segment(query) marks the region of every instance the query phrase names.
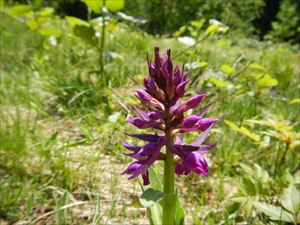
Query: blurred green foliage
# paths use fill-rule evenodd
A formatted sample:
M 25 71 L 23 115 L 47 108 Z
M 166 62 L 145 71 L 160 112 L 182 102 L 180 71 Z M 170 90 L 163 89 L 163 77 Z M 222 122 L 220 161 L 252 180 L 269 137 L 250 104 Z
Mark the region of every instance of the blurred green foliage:
M 283 0 L 280 5 L 280 9 L 276 17 L 276 20 L 272 22 L 272 30 L 266 35 L 266 39 L 275 39 L 283 41 L 285 40 L 294 39 L 299 42 L 300 38 L 300 6 L 299 1 L 291 0 Z
M 125 2 L 120 0 L 114 0 L 115 7 L 125 6 L 122 10 L 129 15 L 146 19 L 147 23 L 140 25 L 140 28 L 152 34 L 165 35 L 171 35 L 181 27 L 188 24 L 192 20 L 203 21 L 208 24 L 209 19 L 216 19 L 231 27 L 232 30 L 237 31 L 234 35 L 258 35 L 263 38 L 278 40 L 292 40 L 295 42 L 300 39 L 300 2 L 296 0 L 277 0 L 273 1 L 267 0 L 249 0 L 245 1 L 233 0 L 188 0 L 184 1 L 180 0 L 125 0 Z M 84 3 L 78 0 L 58 0 L 54 1 L 42 0 L 7 0 L 8 5 L 19 3 L 25 4 L 31 2 L 35 7 L 48 6 L 54 7 L 57 12 L 61 15 L 68 15 L 77 17 L 84 19 L 88 19 L 88 10 Z M 100 13 L 100 8 L 96 5 L 99 9 L 93 10 L 93 17 Z M 103 1 L 99 0 L 100 4 Z

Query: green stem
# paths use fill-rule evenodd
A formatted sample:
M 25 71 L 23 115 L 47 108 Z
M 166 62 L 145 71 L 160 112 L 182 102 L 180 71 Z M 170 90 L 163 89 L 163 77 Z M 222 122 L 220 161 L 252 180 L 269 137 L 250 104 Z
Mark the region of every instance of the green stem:
M 166 198 L 166 201 L 164 202 L 163 213 L 163 225 L 173 225 L 174 223 L 174 216 L 175 212 L 174 205 L 175 205 L 174 200 L 175 199 L 173 195 L 174 195 L 174 161 L 172 152 L 167 148 L 166 151 L 166 157 L 164 165 L 164 192 L 167 196 L 167 194 L 171 194 L 171 196 Z M 173 141 L 173 138 L 169 131 L 168 133 L 167 131 L 167 135 L 170 139 L 171 145 Z
M 103 55 L 104 51 L 105 35 L 105 16 L 102 10 L 102 28 L 101 32 L 100 47 L 100 57 L 99 61 L 100 65 L 100 73 L 104 81 L 105 83 L 106 81 L 105 82 L 104 72 L 104 62 Z M 103 0 L 103 6 L 104 8 L 106 4 L 106 0 Z
M 289 144 L 287 141 L 286 145 L 285 150 L 279 162 L 278 167 L 276 172 L 278 172 L 280 169 L 282 164 L 284 163 L 285 159 L 286 156 L 289 149 Z

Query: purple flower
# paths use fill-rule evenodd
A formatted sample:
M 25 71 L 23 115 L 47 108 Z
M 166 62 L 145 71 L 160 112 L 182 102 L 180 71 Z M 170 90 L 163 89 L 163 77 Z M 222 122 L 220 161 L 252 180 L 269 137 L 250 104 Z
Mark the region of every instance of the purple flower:
M 132 152 L 124 154 L 136 160 L 128 166 L 128 168 L 121 173 L 130 175 L 129 179 L 135 178 L 141 174 L 145 185 L 149 184 L 149 177 L 148 168 L 157 160 L 164 160 L 166 155 L 160 151 L 163 146 L 167 146 L 167 151 L 171 151 L 174 155 L 175 161 L 175 172 L 180 175 L 188 175 L 191 171 L 202 176 L 208 175 L 208 166 L 204 157 L 204 154 L 212 150 L 216 145 L 204 145 L 203 143 L 207 138 L 210 130 L 214 124 L 218 119 L 204 117 L 208 110 L 210 105 L 206 106 L 196 115 L 185 116 L 185 112 L 198 106 L 207 95 L 202 93 L 188 99 L 185 103 L 180 103 L 184 96 L 186 87 L 189 81 L 187 78 L 188 74 L 180 70 L 179 66 L 173 67 L 171 59 L 171 50 L 168 50 L 164 57 L 159 54 L 159 48 L 155 48 L 155 58 L 153 64 L 151 60 L 147 60 L 148 64 L 149 77 L 144 79 L 144 89 L 136 90 L 136 96 L 147 111 L 144 111 L 134 106 L 137 116 L 126 121 L 141 129 L 146 129 L 150 128 L 160 130 L 159 134 L 155 133 L 143 134 L 126 134 L 147 142 L 144 146 L 136 146 L 123 142 L 124 147 Z M 201 132 L 200 137 L 195 140 L 192 144 L 183 144 L 181 136 L 187 132 Z M 172 145 L 175 135 L 180 135 Z
M 181 158 L 180 162 L 177 163 L 175 168 L 175 172 L 180 175 L 187 175 L 192 171 L 197 174 L 203 176 L 207 176 L 208 174 L 208 166 L 203 155 L 207 153 L 212 150 L 215 146 L 217 144 L 207 145 L 202 145 L 202 144 L 206 139 L 210 130 L 213 125 L 213 124 L 203 132 L 199 138 L 194 141 L 191 145 L 184 145 L 180 139 L 179 138 L 171 148 L 172 152 L 177 155 Z
M 159 137 L 156 141 L 150 142 L 142 147 L 134 146 L 131 145 L 123 142 L 124 147 L 125 147 L 133 152 L 134 153 L 124 154 L 134 159 L 136 159 L 136 161 L 129 165 L 129 167 L 121 174 L 127 174 L 132 175 L 128 178 L 130 179 L 135 178 L 140 175 L 143 175 L 144 185 L 146 185 L 149 183 L 148 172 L 148 168 L 153 164 L 155 160 L 164 158 L 164 154 L 160 152 L 160 150 L 167 142 L 167 138 L 165 137 Z

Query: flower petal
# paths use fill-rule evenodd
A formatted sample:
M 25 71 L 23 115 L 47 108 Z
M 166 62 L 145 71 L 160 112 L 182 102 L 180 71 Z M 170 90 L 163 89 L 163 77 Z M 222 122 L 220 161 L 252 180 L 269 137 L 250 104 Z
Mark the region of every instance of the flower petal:
M 207 139 L 209 132 L 213 125 L 213 124 L 203 132 L 203 133 L 190 145 L 199 146 Z
M 152 96 L 144 90 L 136 90 L 137 95 L 136 96 L 141 102 L 143 104 L 146 106 L 151 105 L 160 110 L 164 110 L 164 105 L 158 100 L 154 98 L 152 98 Z
M 165 101 L 165 96 L 163 91 L 159 88 L 158 87 L 152 79 L 146 78 L 144 80 L 144 84 L 147 91 L 150 95 L 160 101 Z
M 181 151 L 186 152 L 190 152 L 199 150 L 199 146 L 187 145 L 174 145 L 175 147 Z
M 150 184 L 149 174 L 148 169 L 146 172 L 142 174 L 143 181 L 143 185 L 145 186 Z
M 128 174 L 132 174 L 132 176 L 131 176 L 127 179 L 132 179 L 137 177 L 147 171 L 147 169 L 150 167 L 151 163 L 150 165 L 145 163 L 146 164 L 141 164 L 141 166 L 137 168 L 137 169 L 130 173 L 126 173 Z
M 209 104 L 201 110 L 200 113 L 197 114 L 197 116 L 204 117 L 205 114 L 207 113 L 211 106 L 211 104 Z
M 200 154 L 205 154 L 212 150 L 216 145 L 216 142 L 215 144 L 209 145 L 193 146 L 195 145 L 175 145 L 177 144 L 173 145 L 178 149 L 184 153 L 191 152 L 198 152 Z
M 207 129 L 216 122 L 219 120 L 215 118 L 202 118 L 204 119 L 200 119 L 197 123 L 196 125 L 199 130 L 204 131 Z
M 177 163 L 175 166 L 175 173 L 179 175 L 187 175 L 192 171 L 188 169 L 185 165 Z
M 139 150 L 143 147 L 138 146 L 134 146 L 130 144 L 123 141 L 122 140 L 122 145 L 129 150 L 133 151 L 134 152 L 140 151 Z
M 140 118 L 133 118 L 125 121 L 131 123 L 132 123 L 132 124 L 141 129 L 153 127 L 153 128 L 157 127 L 163 123 L 161 122 L 154 122 L 156 121 L 151 122 L 145 121 Z
M 142 163 L 138 162 L 134 162 L 130 164 L 121 174 L 121 175 L 128 174 L 133 174 L 134 172 L 135 171 L 143 165 Z
M 180 82 L 182 77 L 181 76 L 180 71 L 180 67 L 177 65 L 175 68 L 175 70 L 173 74 L 173 83 L 177 86 Z
M 138 139 L 150 142 L 157 142 L 157 141 L 159 138 L 160 137 L 156 134 L 131 134 L 125 133 L 129 136 L 138 138 Z
M 201 154 L 205 154 L 211 151 L 216 145 L 216 142 L 215 144 L 209 145 L 201 145 L 197 151 L 197 153 Z
M 183 97 L 185 92 L 185 88 L 186 84 L 190 81 L 188 80 L 181 82 L 176 88 L 176 97 L 179 98 Z
M 160 147 L 159 149 L 158 146 L 154 143 L 149 143 L 147 144 L 142 148 L 141 149 L 138 153 L 139 154 L 147 155 L 151 155 L 152 154 L 156 152 L 154 151 L 160 151 Z
M 148 115 L 148 116 L 151 120 L 155 120 L 162 119 L 163 118 L 163 114 L 161 112 L 153 110 L 149 110 Z
M 146 121 L 150 120 L 149 119 L 148 114 L 142 110 L 135 106 L 133 106 L 133 107 L 137 113 L 140 117 L 142 119 Z
M 207 163 L 202 155 L 196 152 L 191 152 L 184 160 L 183 165 L 184 165 L 194 172 L 199 175 L 206 176 L 208 175 L 208 167 Z
M 179 108 L 175 110 L 174 114 L 175 114 L 187 111 L 188 110 L 197 106 L 206 95 L 207 97 L 207 94 L 200 94 L 198 95 L 197 95 L 191 98 L 185 103 L 179 107 Z
M 194 125 L 202 118 L 196 115 L 192 115 L 188 117 L 183 121 L 183 128 L 190 128 L 194 127 Z
M 174 144 L 177 145 L 182 145 L 183 141 L 182 139 L 182 135 L 181 135 L 177 136 L 177 137 Z

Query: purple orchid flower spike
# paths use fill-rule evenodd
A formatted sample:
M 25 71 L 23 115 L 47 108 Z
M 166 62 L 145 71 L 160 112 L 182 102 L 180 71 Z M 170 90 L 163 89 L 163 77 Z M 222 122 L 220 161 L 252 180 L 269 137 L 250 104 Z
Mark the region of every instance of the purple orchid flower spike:
M 121 143 L 131 152 L 124 154 L 136 160 L 121 173 L 130 175 L 129 180 L 142 175 L 144 185 L 150 184 L 148 169 L 156 160 L 167 160 L 168 154 L 172 154 L 172 164 L 174 164 L 173 173 L 180 175 L 187 175 L 192 172 L 201 176 L 208 176 L 208 164 L 203 156 L 214 148 L 216 144 L 208 145 L 203 144 L 207 138 L 212 126 L 219 120 L 215 118 L 206 118 L 204 117 L 211 105 L 206 106 L 196 115 L 185 116 L 185 112 L 191 109 L 195 109 L 203 100 L 208 94 L 202 93 L 192 97 L 185 102 L 181 103 L 184 96 L 186 87 L 189 81 L 188 74 L 181 71 L 179 66 L 174 67 L 171 58 L 171 49 L 163 56 L 160 55 L 159 48 L 155 47 L 155 57 L 154 61 L 147 59 L 148 65 L 149 77 L 144 79 L 144 89 L 136 90 L 136 96 L 147 111 L 144 111 L 136 106 L 134 108 L 138 116 L 126 121 L 141 129 L 155 129 L 160 131 L 159 134 L 154 133 L 144 134 L 126 134 L 146 142 L 145 146 L 134 146 L 125 142 Z M 199 132 L 202 134 L 191 144 L 183 144 L 182 135 L 187 132 Z M 161 152 L 162 146 L 166 146 L 167 150 L 166 154 Z M 177 134 L 177 140 L 173 140 Z

